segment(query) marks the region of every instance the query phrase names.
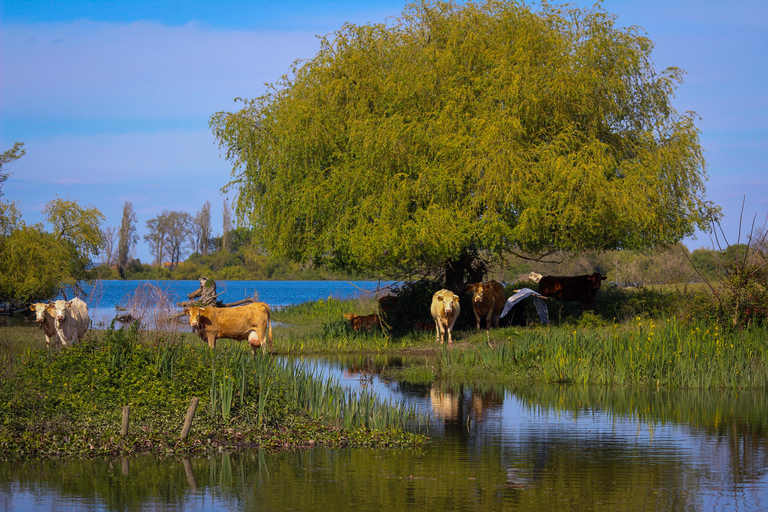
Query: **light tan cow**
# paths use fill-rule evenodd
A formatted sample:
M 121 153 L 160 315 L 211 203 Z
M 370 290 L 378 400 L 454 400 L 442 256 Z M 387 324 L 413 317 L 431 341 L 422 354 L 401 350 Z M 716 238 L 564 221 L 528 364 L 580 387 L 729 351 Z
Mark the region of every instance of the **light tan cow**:
M 543 276 L 540 274 L 535 272 L 531 272 L 528 276 L 529 280 L 535 283 L 539 283 L 539 282 Z
M 486 321 L 486 329 L 489 330 L 491 326 L 498 328 L 500 315 L 505 303 L 503 286 L 494 280 L 484 283 L 476 283 L 468 284 L 466 290 L 472 293 L 472 299 L 473 309 L 476 319 L 476 324 L 478 331 L 480 328 L 480 322 L 483 317 Z
M 447 338 L 449 344 L 452 344 L 452 332 L 453 326 L 460 312 L 459 297 L 449 290 L 443 289 L 435 293 L 432 300 L 431 309 L 432 316 L 435 321 L 436 331 L 436 341 L 439 341 L 442 346 L 444 339 Z
M 90 319 L 87 304 L 79 298 L 75 298 L 69 301 L 61 300 L 56 300 L 53 305 L 53 315 L 55 319 L 55 329 L 61 340 L 62 346 L 73 345 L 79 342 L 84 336 L 90 326 Z
M 257 302 L 241 306 L 220 308 L 216 307 L 188 307 L 184 309 L 185 314 L 189 316 L 189 322 L 203 340 L 208 342 L 209 347 L 214 349 L 217 339 L 225 338 L 239 341 L 247 340 L 255 356 L 256 348 L 261 347 L 263 353 L 267 352 L 267 344 L 272 351 L 272 327 L 270 317 L 270 308 L 266 303 Z
M 52 315 L 53 310 L 49 303 L 34 303 L 30 305 L 30 310 L 35 312 L 36 316 L 36 321 L 44 333 L 47 347 L 49 350 L 52 340 L 55 348 L 61 345 L 61 339 L 58 334 L 55 327 L 55 319 Z

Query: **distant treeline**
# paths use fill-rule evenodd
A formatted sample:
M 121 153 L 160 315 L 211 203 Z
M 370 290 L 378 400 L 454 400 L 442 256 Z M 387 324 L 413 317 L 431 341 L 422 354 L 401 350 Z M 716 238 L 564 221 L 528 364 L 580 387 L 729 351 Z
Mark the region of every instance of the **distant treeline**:
M 510 258 L 502 263 L 491 264 L 488 277 L 507 282 L 522 280 L 531 271 L 553 275 L 576 275 L 600 271 L 608 276 L 608 280 L 622 286 L 700 282 L 705 279 L 720 280 L 722 266 L 746 250 L 746 245 L 732 246 L 724 251 L 709 249 L 697 249 L 691 252 L 681 243 L 668 248 L 642 251 L 627 250 L 583 253 L 578 255 L 555 254 L 542 261 L 533 261 L 519 257 Z M 320 267 L 307 263 L 299 263 L 262 254 L 249 243 L 240 243 L 230 250 L 220 250 L 205 256 L 195 253 L 177 265 L 151 265 L 134 258 L 124 270 L 124 279 L 161 279 L 192 280 L 203 276 L 218 280 L 340 280 L 377 279 L 383 276 L 363 275 Z M 96 277 L 102 279 L 121 279 L 117 269 L 102 265 L 93 269 Z
M 360 275 L 353 272 L 332 271 L 326 268 L 279 259 L 259 254 L 245 246 L 235 251 L 221 251 L 205 256 L 194 253 L 186 260 L 173 267 L 166 265 L 161 266 L 144 263 L 137 259 L 132 260 L 124 270 L 124 280 L 153 279 L 195 280 L 202 276 L 217 280 L 354 280 L 377 279 L 377 277 Z M 93 269 L 97 279 L 121 279 L 117 268 L 101 265 Z

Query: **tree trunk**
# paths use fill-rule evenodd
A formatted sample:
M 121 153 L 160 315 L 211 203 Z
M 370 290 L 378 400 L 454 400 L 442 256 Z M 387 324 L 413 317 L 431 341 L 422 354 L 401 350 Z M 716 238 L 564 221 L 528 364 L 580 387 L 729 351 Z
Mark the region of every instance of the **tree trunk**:
M 445 279 L 444 284 L 446 289 L 450 290 L 459 295 L 463 293 L 466 282 L 481 282 L 485 275 L 487 269 L 485 264 L 477 255 L 474 251 L 464 250 L 458 259 L 447 260 L 445 266 Z

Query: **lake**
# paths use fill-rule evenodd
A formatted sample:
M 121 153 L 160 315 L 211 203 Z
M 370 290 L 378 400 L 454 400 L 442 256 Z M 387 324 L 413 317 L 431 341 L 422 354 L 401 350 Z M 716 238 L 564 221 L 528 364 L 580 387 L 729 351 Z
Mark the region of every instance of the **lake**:
M 353 356 L 302 358 L 302 362 L 355 388 L 367 385 L 385 399 L 406 400 L 442 418 L 429 429 L 432 442 L 420 449 L 392 450 L 318 448 L 281 453 L 252 450 L 234 454 L 216 453 L 206 458 L 187 460 L 142 456 L 113 460 L 79 461 L 31 460 L 20 463 L 0 462 L 0 511 L 124 511 L 385 510 L 389 512 L 419 510 L 512 510 L 531 511 L 634 510 L 651 511 L 768 510 L 768 394 L 764 391 L 680 390 L 538 385 L 475 386 L 406 386 L 379 378 L 381 368 L 403 363 L 399 357 Z M 344 282 L 282 283 L 274 282 L 244 282 L 241 289 L 226 281 L 226 301 L 244 298 L 256 290 L 263 301 L 278 305 L 323 298 L 356 296 L 360 290 Z M 165 282 L 183 298 L 197 287 L 197 282 Z M 113 309 L 124 289 L 102 293 Z M 372 285 L 356 282 L 362 289 Z
M 349 299 L 372 294 L 395 283 L 391 281 L 228 281 L 216 280 L 218 299 L 227 304 L 255 296 L 260 300 L 275 308 L 311 301 L 333 299 Z M 198 289 L 200 285 L 197 280 L 172 281 L 168 280 L 105 280 L 96 282 L 92 287 L 86 287 L 87 301 L 90 315 L 94 322 L 94 328 L 104 328 L 116 315 L 116 306 L 126 306 L 138 288 L 147 285 L 152 285 L 167 295 L 174 303 L 187 300 L 188 294 Z

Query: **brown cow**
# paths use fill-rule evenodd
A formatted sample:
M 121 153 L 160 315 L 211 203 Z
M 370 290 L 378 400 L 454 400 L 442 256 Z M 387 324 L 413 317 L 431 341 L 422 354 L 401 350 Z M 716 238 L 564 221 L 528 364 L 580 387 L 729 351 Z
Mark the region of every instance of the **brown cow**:
M 343 317 L 348 320 L 353 330 L 357 331 L 364 330 L 370 330 L 375 327 L 380 327 L 380 321 L 378 315 L 374 313 L 375 314 L 366 315 L 362 316 L 351 313 L 347 313 Z
M 600 289 L 602 280 L 606 280 L 606 276 L 596 272 L 590 275 L 568 276 L 543 276 L 539 282 L 539 293 L 544 296 L 554 298 L 565 301 L 571 301 L 580 300 L 582 309 L 587 309 L 591 303 L 595 300 L 597 292 Z
M 55 327 L 55 319 L 52 314 L 53 310 L 51 304 L 45 303 L 34 303 L 30 305 L 30 310 L 35 312 L 36 316 L 36 321 L 44 333 L 46 341 L 46 345 L 50 350 L 51 341 L 53 341 L 54 346 L 57 347 L 61 344 L 61 339 Z
M 261 301 L 245 305 L 227 308 L 209 307 L 186 307 L 183 312 L 189 316 L 189 322 L 203 340 L 208 342 L 210 348 L 215 348 L 216 339 L 226 338 L 240 341 L 247 339 L 254 355 L 257 347 L 261 347 L 263 353 L 266 353 L 267 345 L 272 351 L 272 329 L 269 306 Z
M 460 312 L 459 297 L 448 289 L 442 289 L 434 293 L 431 308 L 431 313 L 435 322 L 436 334 L 436 340 L 442 345 L 446 336 L 449 344 L 452 344 L 452 332 L 453 326 Z
M 504 292 L 503 286 L 494 280 L 484 283 L 476 283 L 468 284 L 466 288 L 472 295 L 473 310 L 476 318 L 476 326 L 479 331 L 481 318 L 486 318 L 486 330 L 490 329 L 491 325 L 497 329 L 499 326 L 499 317 L 505 303 Z

